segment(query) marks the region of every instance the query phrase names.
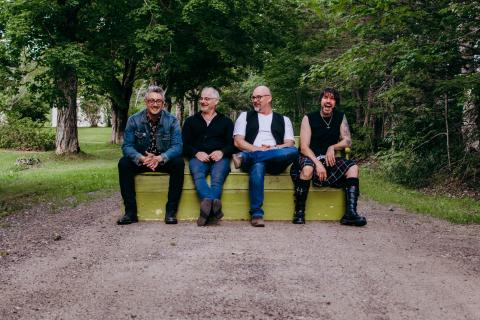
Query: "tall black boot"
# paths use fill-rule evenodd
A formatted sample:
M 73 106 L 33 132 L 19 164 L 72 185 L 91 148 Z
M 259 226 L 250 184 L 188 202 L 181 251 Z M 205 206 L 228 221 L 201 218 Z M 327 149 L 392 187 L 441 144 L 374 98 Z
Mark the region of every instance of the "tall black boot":
M 305 207 L 310 185 L 310 180 L 301 180 L 299 177 L 295 184 L 295 209 L 294 216 L 292 222 L 295 224 L 305 224 Z
M 362 216 L 357 213 L 357 202 L 359 194 L 358 178 L 348 178 L 347 181 L 347 187 L 345 188 L 346 194 L 346 212 L 340 221 L 342 225 L 363 226 L 367 224 L 366 219 Z

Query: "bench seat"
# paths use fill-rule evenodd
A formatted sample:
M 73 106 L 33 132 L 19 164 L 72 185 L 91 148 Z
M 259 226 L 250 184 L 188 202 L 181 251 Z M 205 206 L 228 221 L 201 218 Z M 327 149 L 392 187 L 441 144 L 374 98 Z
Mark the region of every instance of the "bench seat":
M 144 173 L 137 176 L 135 181 L 136 187 L 136 194 L 139 220 L 163 220 L 167 196 L 169 175 L 162 173 Z M 265 196 L 263 208 L 265 212 L 264 220 L 291 220 L 294 210 L 294 203 L 293 184 L 287 172 L 277 175 L 265 175 Z M 232 172 L 228 176 L 224 185 L 222 196 L 223 211 L 225 215 L 223 220 L 249 220 L 248 174 L 232 168 Z M 340 220 L 345 210 L 345 196 L 343 190 L 332 188 L 319 188 L 311 187 L 306 205 L 306 220 L 331 220 L 336 221 Z M 177 216 L 178 220 L 194 220 L 198 218 L 200 202 L 195 189 L 192 178 L 186 164 L 184 186 Z

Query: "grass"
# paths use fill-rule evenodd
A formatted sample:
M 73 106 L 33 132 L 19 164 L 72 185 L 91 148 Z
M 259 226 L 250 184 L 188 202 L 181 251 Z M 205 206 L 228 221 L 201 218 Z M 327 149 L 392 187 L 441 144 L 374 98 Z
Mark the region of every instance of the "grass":
M 5 215 L 33 204 L 44 202 L 54 207 L 61 207 L 65 205 L 73 206 L 83 201 L 109 195 L 118 190 L 117 162 L 121 155 L 119 146 L 108 144 L 112 128 L 79 128 L 79 139 L 82 152 L 79 156 L 59 157 L 52 152 L 25 152 L 6 150 L 0 150 L 0 216 Z M 371 169 L 363 169 L 361 181 L 362 195 L 370 199 L 386 204 L 396 204 L 412 212 L 427 214 L 457 223 L 480 223 L 480 205 L 477 201 L 467 198 L 462 199 L 428 195 L 406 188 L 390 182 L 380 173 Z M 17 158 L 37 157 L 42 161 L 38 167 L 22 168 L 14 164 Z
M 6 150 L 0 150 L 0 216 L 39 202 L 45 202 L 61 206 L 66 204 L 75 205 L 79 202 L 109 194 L 118 189 L 118 178 L 116 165 L 121 154 L 119 146 L 108 144 L 111 128 L 79 128 L 79 135 L 80 146 L 82 153 L 77 156 L 60 157 L 51 152 L 26 152 Z M 40 165 L 28 168 L 15 165 L 16 159 L 35 157 L 41 160 Z
M 381 173 L 370 169 L 363 169 L 361 177 L 361 191 L 364 196 L 372 200 L 385 204 L 395 204 L 400 206 L 411 212 L 427 214 L 456 223 L 468 224 L 469 223 L 480 223 L 480 203 L 474 199 L 468 198 L 452 198 L 440 195 L 426 195 L 422 193 L 399 185 L 388 181 Z

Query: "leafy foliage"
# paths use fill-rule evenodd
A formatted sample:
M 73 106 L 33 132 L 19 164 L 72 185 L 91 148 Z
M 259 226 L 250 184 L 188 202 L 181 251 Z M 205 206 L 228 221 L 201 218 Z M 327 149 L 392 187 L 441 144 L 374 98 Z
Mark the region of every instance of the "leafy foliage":
M 23 119 L 12 120 L 6 123 L 0 124 L 0 148 L 6 148 L 20 150 L 26 150 L 47 151 L 55 148 L 55 132 L 50 128 L 45 128 L 42 123 L 33 121 L 29 118 L 21 118 Z

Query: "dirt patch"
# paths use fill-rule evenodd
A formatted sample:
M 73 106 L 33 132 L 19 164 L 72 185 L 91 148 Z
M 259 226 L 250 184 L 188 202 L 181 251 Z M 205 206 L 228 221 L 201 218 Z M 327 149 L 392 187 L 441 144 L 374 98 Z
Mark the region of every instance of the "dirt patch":
M 119 227 L 114 224 L 119 212 L 119 197 L 115 196 L 51 214 L 47 208 L 37 207 L 26 212 L 4 218 L 0 230 L 0 319 L 7 319 L 473 319 L 479 319 L 480 310 L 480 225 L 455 225 L 426 216 L 405 213 L 402 209 L 380 205 L 374 202 L 360 202 L 360 211 L 366 213 L 369 224 L 364 228 L 343 227 L 336 223 L 312 222 L 300 226 L 285 222 L 267 222 L 266 228 L 253 228 L 246 221 L 223 222 L 218 226 L 198 228 L 194 222 L 183 222 L 175 226 L 152 222 Z

